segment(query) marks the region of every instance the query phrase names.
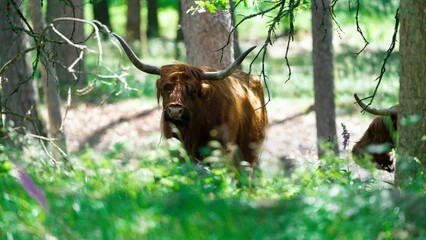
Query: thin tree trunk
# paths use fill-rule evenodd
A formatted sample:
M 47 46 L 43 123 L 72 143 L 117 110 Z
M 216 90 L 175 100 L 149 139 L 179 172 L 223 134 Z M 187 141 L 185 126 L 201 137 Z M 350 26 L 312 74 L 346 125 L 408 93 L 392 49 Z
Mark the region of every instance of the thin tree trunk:
M 241 49 L 239 44 L 239 40 L 238 29 L 235 29 L 233 33 L 234 54 L 234 58 L 236 58 L 241 55 Z M 235 27 L 235 10 L 231 11 L 231 24 L 232 28 Z M 234 0 L 230 0 L 229 2 L 231 10 L 232 9 L 233 9 L 235 2 Z
M 51 33 L 51 37 L 65 43 L 56 48 L 56 57 L 59 64 L 55 64 L 60 83 L 67 83 L 69 86 L 80 85 L 84 82 L 84 60 L 82 59 L 73 67 L 74 73 L 69 71 L 68 69 L 79 57 L 81 50 L 78 49 L 64 42 L 64 40 L 55 33 Z M 53 19 L 61 17 L 68 17 L 84 19 L 83 10 L 84 9 L 83 0 L 72 0 L 66 1 L 67 5 L 65 5 L 63 1 L 53 0 L 47 0 L 47 7 L 46 20 L 47 24 L 51 23 Z M 82 43 L 84 40 L 84 31 L 82 23 L 73 21 L 62 21 L 59 23 L 55 24 L 55 28 L 62 34 L 73 42 L 76 43 Z
M 41 63 L 40 67 L 45 103 L 47 107 L 48 118 L 47 125 L 48 136 L 51 138 L 53 143 L 60 147 L 66 153 L 66 145 L 64 132 L 60 129 L 62 125 L 62 117 L 60 109 L 60 101 L 56 71 L 53 65 L 48 58 L 45 51 L 49 51 L 51 48 L 50 42 L 45 42 L 45 49 L 39 49 L 40 53 L 40 59 Z M 37 33 L 41 33 L 45 27 L 45 23 L 43 19 L 41 8 L 41 0 L 28 0 L 28 4 L 31 21 L 33 25 L 33 30 Z M 54 158 L 58 159 L 61 157 L 60 153 L 55 147 L 51 148 Z
M 127 0 L 127 16 L 126 31 L 127 35 L 126 36 L 127 40 L 132 41 L 140 41 L 141 39 L 141 20 L 140 11 L 141 7 L 140 0 Z
M 110 20 L 109 8 L 108 4 L 108 0 L 101 0 L 93 3 L 93 16 L 95 20 L 97 20 L 107 27 L 110 31 L 113 31 L 112 28 Z M 103 31 L 100 32 L 102 32 L 102 36 L 105 40 L 108 36 L 108 33 Z
M 405 190 L 424 190 L 426 167 L 426 75 L 426 46 L 425 42 L 426 36 L 426 2 L 423 0 L 401 0 L 400 7 L 401 30 L 400 35 L 400 75 L 399 114 L 397 158 L 396 177 L 396 185 Z
M 148 10 L 147 29 L 147 38 L 149 39 L 153 38 L 157 38 L 160 36 L 159 33 L 158 11 L 158 0 L 149 0 L 147 1 L 148 5 Z
M 318 146 L 318 154 L 320 158 L 324 153 L 323 144 L 329 144 L 328 148 L 334 151 L 338 151 L 336 132 L 335 114 L 334 91 L 333 62 L 332 27 L 330 7 L 330 0 L 313 0 L 311 5 L 312 19 L 313 56 L 314 78 L 315 107 L 316 117 L 317 138 Z
M 36 134 L 45 135 L 41 132 L 45 129 L 39 117 L 38 104 L 38 97 L 34 82 L 30 65 L 30 54 L 27 53 L 22 56 L 18 60 L 8 67 L 4 73 L 0 73 L 2 86 L 1 92 L 2 96 L 2 110 L 9 113 L 5 115 L 7 124 L 12 121 L 15 127 L 23 127 L 27 131 Z M 4 66 L 6 62 L 15 58 L 28 48 L 28 39 L 26 33 L 18 31 L 13 31 L 13 28 L 23 28 L 23 21 L 13 7 L 7 8 L 7 0 L 0 0 L 0 31 L 0 69 Z M 22 6 L 22 1 L 16 0 L 17 6 Z
M 179 48 L 179 44 L 184 41 L 182 26 L 182 16 L 181 5 L 181 1 L 178 1 L 178 24 L 176 32 L 175 47 L 175 56 L 178 60 L 182 58 L 182 54 Z
M 223 67 L 228 65 L 233 62 L 234 58 L 233 43 L 233 39 L 231 38 L 228 44 L 224 49 L 223 53 L 217 50 L 223 47 L 227 42 L 231 26 L 231 17 L 230 12 L 219 10 L 214 13 L 205 12 L 187 13 L 187 12 L 190 7 L 195 5 L 194 0 L 181 0 L 182 26 L 186 50 L 187 63 L 197 66 L 207 65 L 213 67 Z

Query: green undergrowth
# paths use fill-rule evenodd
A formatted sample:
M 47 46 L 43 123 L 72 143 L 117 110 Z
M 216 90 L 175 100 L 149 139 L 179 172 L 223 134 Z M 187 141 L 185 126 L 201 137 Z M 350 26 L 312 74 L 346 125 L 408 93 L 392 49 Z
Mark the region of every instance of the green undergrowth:
M 231 168 L 217 144 L 212 143 L 208 160 L 210 165 L 191 163 L 178 142 L 173 141 L 144 153 L 128 152 L 125 145 L 117 144 L 112 150 L 97 152 L 89 148 L 79 153 L 68 156 L 68 164 L 54 163 L 41 149 L 37 141 L 28 136 L 15 141 L 23 150 L 19 151 L 11 144 L 1 144 L 0 167 L 0 239 L 204 239 L 407 239 L 420 238 L 426 234 L 426 220 L 423 213 L 426 207 L 424 193 L 406 193 L 378 187 L 380 179 L 368 178 L 360 181 L 348 168 L 348 160 L 328 153 L 315 167 L 296 167 L 290 174 L 284 170 L 272 175 L 257 170 L 250 179 L 245 170 L 236 171 Z M 22 173 L 28 174 L 31 180 L 24 180 Z

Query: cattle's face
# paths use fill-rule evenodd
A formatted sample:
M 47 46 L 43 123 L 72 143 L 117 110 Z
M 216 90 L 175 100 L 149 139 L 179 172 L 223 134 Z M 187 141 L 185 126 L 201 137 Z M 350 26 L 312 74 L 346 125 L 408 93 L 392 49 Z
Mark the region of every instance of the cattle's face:
M 193 115 L 194 105 L 197 100 L 201 95 L 201 82 L 199 78 L 199 70 L 196 68 L 177 64 L 175 65 L 171 65 L 163 66 L 161 69 L 160 79 L 158 79 L 156 84 L 157 90 L 157 96 L 158 100 L 162 97 L 163 111 L 163 119 L 173 123 L 178 126 L 187 126 L 189 123 Z

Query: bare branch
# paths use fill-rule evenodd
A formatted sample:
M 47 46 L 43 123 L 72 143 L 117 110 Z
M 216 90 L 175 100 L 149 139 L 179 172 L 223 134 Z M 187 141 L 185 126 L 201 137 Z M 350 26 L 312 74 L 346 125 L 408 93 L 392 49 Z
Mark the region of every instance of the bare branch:
M 30 24 L 29 24 L 27 20 L 24 16 L 24 15 L 21 11 L 19 7 L 14 0 L 9 0 L 7 3 L 7 18 L 9 22 L 8 22 L 14 32 L 17 33 L 17 28 L 10 20 L 9 11 L 10 13 L 10 4 L 11 4 L 18 15 L 22 20 L 25 24 L 29 30 L 30 33 L 34 33 L 32 29 Z M 20 27 L 19 29 L 21 29 Z
M 359 32 L 364 41 L 364 43 L 365 43 L 363 47 L 360 51 L 356 53 L 356 57 L 357 56 L 362 52 L 363 52 L 365 48 L 366 48 L 369 43 L 365 37 L 359 24 L 359 13 L 360 5 L 359 0 L 355 0 L 357 1 L 356 15 L 355 18 L 356 20 L 357 32 Z
M 399 19 L 399 7 L 396 11 L 395 17 L 395 21 L 394 32 L 391 43 L 386 53 L 381 69 L 380 74 L 375 80 L 376 81 L 378 81 L 370 100 L 370 103 L 367 105 L 371 105 L 377 93 L 379 87 L 381 83 L 383 76 L 386 71 L 386 64 L 394 50 L 397 40 L 398 35 Z
M 31 137 L 41 140 L 46 141 L 53 145 L 62 155 L 63 157 L 67 157 L 67 154 L 56 144 L 55 143 L 57 139 L 51 138 L 46 137 L 29 133 L 27 134 L 30 138 Z M 53 155 L 51 158 L 54 160 Z
M 31 52 L 37 49 L 36 45 L 35 47 L 32 47 L 25 49 L 17 54 L 15 57 L 5 63 L 0 69 L 0 76 L 12 65 L 17 61 L 19 60 L 26 55 L 26 54 Z
M 230 43 L 232 35 L 236 30 L 239 26 L 239 25 L 248 20 L 254 18 L 258 16 L 263 16 L 268 13 L 272 11 L 281 6 L 281 4 L 279 3 L 277 4 L 276 4 L 272 7 L 254 14 L 248 15 L 249 16 L 244 16 L 231 30 L 228 36 L 227 42 L 224 45 L 224 46 L 216 50 L 219 51 L 219 50 L 223 51 Z M 285 0 L 284 1 L 285 3 Z
M 57 163 L 56 159 L 52 156 L 51 150 L 50 152 L 43 141 L 48 139 L 49 142 L 53 144 L 53 143 L 52 139 L 49 139 L 44 137 L 40 135 L 32 134 L 27 133 L 27 135 L 35 138 L 38 139 L 43 149 L 43 150 L 53 163 L 57 164 Z M 19 117 L 23 119 L 24 120 L 29 121 L 38 134 L 38 132 L 40 132 L 34 119 L 33 119 L 27 114 L 28 115 L 24 115 L 8 110 L 10 111 L 4 111 L 0 112 L 0 115 L 14 115 Z M 60 147 L 55 144 L 55 147 L 58 148 L 63 156 L 65 161 L 67 162 L 68 161 L 67 156 L 60 148 Z M 18 130 L 21 129 L 20 127 Z

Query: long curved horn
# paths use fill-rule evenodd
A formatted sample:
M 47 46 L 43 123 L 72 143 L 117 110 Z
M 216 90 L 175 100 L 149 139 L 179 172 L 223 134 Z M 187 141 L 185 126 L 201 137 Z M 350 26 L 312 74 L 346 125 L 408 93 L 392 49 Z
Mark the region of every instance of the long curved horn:
M 225 69 L 220 71 L 214 72 L 204 72 L 201 77 L 206 80 L 220 80 L 225 78 L 231 75 L 239 66 L 246 57 L 256 46 L 253 46 L 240 55 L 234 62 Z
M 129 59 L 133 64 L 135 67 L 144 72 L 151 74 L 160 75 L 160 68 L 151 65 L 145 64 L 139 60 L 135 54 L 131 49 L 127 43 L 126 44 L 125 40 L 115 33 L 112 33 L 112 34 L 120 43 Z
M 379 109 L 371 107 L 362 102 L 360 98 L 358 97 L 356 93 L 355 92 L 354 97 L 356 100 L 356 101 L 361 108 L 369 113 L 376 115 L 387 116 L 391 115 L 392 116 L 396 116 L 398 112 L 397 106 L 394 106 L 388 109 Z

